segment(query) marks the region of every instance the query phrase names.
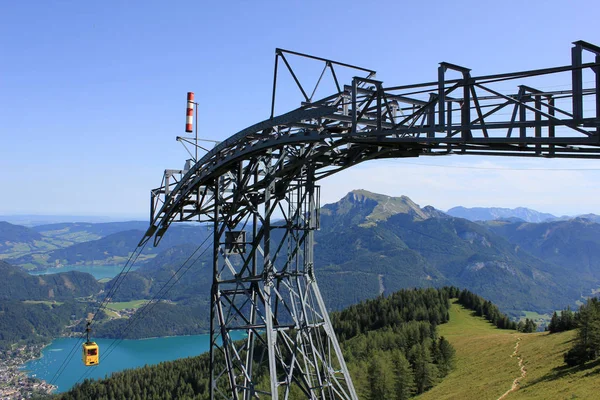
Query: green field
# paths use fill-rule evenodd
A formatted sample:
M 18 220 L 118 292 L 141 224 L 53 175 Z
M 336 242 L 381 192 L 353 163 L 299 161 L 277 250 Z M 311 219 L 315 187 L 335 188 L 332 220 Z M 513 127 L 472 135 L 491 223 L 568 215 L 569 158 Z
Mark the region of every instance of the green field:
M 108 317 L 112 319 L 117 318 L 121 318 L 121 315 L 119 314 L 115 311 L 111 309 L 107 308 L 105 308 L 104 311 Z
M 59 306 L 63 304 L 63 302 L 53 301 L 44 301 L 28 300 L 24 300 L 23 303 L 28 304 L 38 304 L 55 305 L 59 305 Z
M 133 301 L 125 302 L 120 302 L 108 303 L 107 308 L 117 311 L 121 311 L 125 309 L 136 309 L 144 305 L 148 300 L 131 300 Z
M 542 325 L 543 326 L 548 325 L 553 315 L 549 314 L 540 314 L 536 312 L 530 311 L 523 311 L 524 316 L 521 316 L 520 320 L 524 322 L 526 318 L 530 318 L 529 319 L 534 321 L 538 326 Z M 560 316 L 561 311 L 557 311 L 557 312 Z
M 40 233 L 46 237 L 46 238 L 51 239 L 56 243 L 70 243 L 66 245 L 69 245 L 100 239 L 102 236 L 85 231 L 71 232 L 69 228 L 64 228 L 64 229 L 49 231 L 44 231 Z
M 550 335 L 544 332 L 528 334 L 497 329 L 482 318 L 473 316 L 471 312 L 454 303 L 450 313 L 450 322 L 439 326 L 439 334 L 445 336 L 455 348 L 457 360 L 455 369 L 438 385 L 428 392 L 418 397 L 418 399 L 466 399 L 490 399 L 497 400 L 511 388 L 515 379 L 522 376 L 517 357 L 512 356 L 518 341 L 518 355 L 522 357 L 526 375 L 521 378 L 516 390 L 506 395 L 503 399 L 589 399 L 598 398 L 600 371 L 600 362 L 591 363 L 584 368 L 564 368 L 563 355 L 570 347 L 575 331 Z
M 542 319 L 547 319 L 547 320 L 551 319 L 552 316 L 549 314 L 540 314 L 536 312 L 532 311 L 525 311 L 523 312 L 524 316 L 521 318 L 527 318 L 535 320 Z

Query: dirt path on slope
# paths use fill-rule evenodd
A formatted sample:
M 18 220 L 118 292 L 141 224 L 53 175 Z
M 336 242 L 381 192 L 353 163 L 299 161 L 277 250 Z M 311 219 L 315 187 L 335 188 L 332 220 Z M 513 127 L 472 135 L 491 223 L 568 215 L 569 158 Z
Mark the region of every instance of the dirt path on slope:
M 517 357 L 521 375 L 514 380 L 512 385 L 510 389 L 506 391 L 503 395 L 498 398 L 498 400 L 503 400 L 511 393 L 519 389 L 520 380 L 525 377 L 527 372 L 524 366 L 523 358 L 518 354 L 518 350 L 521 339 L 520 336 L 517 340 L 514 351 L 510 357 Z
M 379 274 L 378 276 L 379 286 L 379 295 L 383 295 L 385 291 L 385 288 L 383 280 L 383 274 Z

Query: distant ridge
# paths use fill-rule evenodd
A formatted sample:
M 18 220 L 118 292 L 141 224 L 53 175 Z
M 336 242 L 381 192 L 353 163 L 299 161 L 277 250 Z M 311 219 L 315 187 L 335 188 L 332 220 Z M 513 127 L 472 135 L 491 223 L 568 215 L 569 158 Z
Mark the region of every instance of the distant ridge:
M 567 304 L 571 304 L 600 287 L 600 231 L 600 224 L 594 223 L 595 215 L 559 218 L 551 222 L 528 222 L 554 216 L 527 209 L 485 209 L 487 216 L 469 216 L 480 223 L 448 215 L 430 206 L 421 207 L 406 196 L 393 197 L 360 189 L 351 191 L 338 201 L 321 207 L 319 229 L 315 234 L 315 265 L 326 303 L 331 310 L 339 310 L 350 304 L 409 287 L 452 286 L 464 287 L 494 301 L 506 312 L 516 315 L 524 310 L 550 312 Z M 9 240 L 0 245 L 0 258 L 26 269 L 44 269 L 57 265 L 116 265 L 124 263 L 129 253 L 137 244 L 147 223 L 132 221 L 121 223 L 69 223 L 45 225 L 29 229 L 8 224 L 0 224 L 0 239 L 4 230 Z M 205 225 L 178 224 L 169 229 L 159 248 L 147 247 L 138 262 L 137 275 L 144 279 L 133 279 L 122 286 L 129 299 L 135 299 L 154 282 L 164 282 L 172 276 L 176 265 L 183 263 L 187 256 L 171 249 L 174 245 L 199 245 L 210 232 Z M 169 299 L 175 302 L 187 300 L 193 295 L 209 292 L 210 276 L 189 274 L 179 285 L 176 296 Z M 508 215 L 491 214 L 490 210 L 511 211 Z M 278 240 L 281 232 L 274 232 L 274 238 Z M 486 218 L 498 218 L 491 221 L 480 221 Z M 211 263 L 207 258 L 199 263 Z
M 580 219 L 585 219 L 595 223 L 600 223 L 600 216 L 595 214 L 589 213 L 591 214 L 583 214 L 576 217 Z
M 539 212 L 525 207 L 518 207 L 513 209 L 496 207 L 478 207 L 468 208 L 459 206 L 451 208 L 447 212 L 448 215 L 455 217 L 467 219 L 473 221 L 486 221 L 502 219 L 508 220 L 516 218 L 525 221 L 523 222 L 538 223 L 556 220 L 559 218 L 551 214 Z
M 45 300 L 68 300 L 78 297 L 86 297 L 97 293 L 101 288 L 101 286 L 92 275 L 76 271 L 72 271 L 41 276 L 35 276 L 31 275 L 17 267 L 0 260 L 0 281 L 4 283 L 0 287 L 0 301 L 13 300 L 32 300 L 36 301 Z
M 128 217 L 92 216 L 56 215 L 21 214 L 12 215 L 6 214 L 4 215 L 0 215 L 0 221 L 5 221 L 14 224 L 30 227 L 41 225 L 55 224 L 60 223 L 98 223 L 119 222 L 123 222 L 140 219 L 145 220 L 145 218 Z
M 42 240 L 42 235 L 35 231 L 29 228 L 23 226 L 17 225 L 12 224 L 4 221 L 0 221 L 0 250 L 4 246 L 6 242 L 16 242 L 33 243 L 36 241 Z

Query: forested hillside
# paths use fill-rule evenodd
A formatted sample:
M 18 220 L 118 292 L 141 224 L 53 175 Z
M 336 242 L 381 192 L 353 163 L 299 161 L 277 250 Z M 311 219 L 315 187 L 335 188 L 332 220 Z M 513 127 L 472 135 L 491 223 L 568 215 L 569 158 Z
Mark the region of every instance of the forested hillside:
M 501 235 L 514 244 L 516 253 L 526 251 L 536 257 L 558 266 L 568 275 L 565 279 L 576 276 L 580 284 L 595 288 L 600 286 L 600 224 L 584 218 L 576 218 L 565 221 L 556 221 L 537 224 L 518 222 L 495 221 L 485 224 L 489 229 Z
M 464 287 L 494 301 L 502 309 L 516 315 L 522 310 L 552 311 L 578 300 L 582 284 L 559 265 L 549 263 L 522 250 L 517 252 L 514 245 L 505 238 L 484 226 L 464 219 L 449 217 L 429 207 L 422 208 L 405 198 L 393 198 L 362 191 L 353 191 L 337 203 L 323 207 L 320 230 L 316 236 L 315 254 L 319 283 L 331 308 L 338 309 L 381 293 L 390 293 L 405 287 L 418 287 L 451 285 Z M 344 290 L 352 286 L 352 291 Z
M 67 325 L 73 325 L 86 316 L 88 312 L 92 311 L 92 304 L 86 301 L 79 302 L 74 299 L 81 297 L 89 297 L 98 293 L 102 286 L 91 275 L 74 271 L 65 273 L 40 276 L 32 276 L 16 267 L 0 261 L 0 331 L 0 350 L 5 349 L 16 343 L 36 343 L 45 342 L 59 336 L 64 330 Z
M 92 309 L 86 304 L 73 301 L 63 303 L 6 301 L 0 300 L 0 351 L 12 348 L 14 343 L 25 344 L 46 343 L 59 336 L 63 332 L 66 325 L 75 324 L 77 317 L 85 316 Z
M 332 322 L 337 335 L 341 342 L 347 363 L 360 399 L 405 399 L 424 392 L 436 385 L 452 369 L 454 361 L 454 350 L 443 337 L 438 337 L 437 326 L 448 321 L 449 299 L 458 294 L 458 290 L 453 288 L 405 290 L 394 293 L 388 297 L 382 297 L 352 306 L 343 311 L 332 314 Z
M 71 300 L 77 297 L 85 297 L 97 294 L 102 287 L 91 275 L 75 271 L 53 274 L 34 276 L 27 273 L 18 268 L 0 260 L 0 280 L 2 283 L 0 286 L 0 300 Z
M 0 249 L 7 247 L 6 242 L 21 243 L 31 244 L 42 239 L 42 235 L 41 235 L 34 230 L 23 226 L 11 224 L 7 222 L 0 221 Z
M 151 337 L 155 337 L 189 335 L 206 333 L 209 329 L 209 303 L 191 302 L 176 304 L 162 302 L 150 304 L 147 309 L 141 308 L 138 312 L 143 313 L 141 317 L 137 318 L 130 324 L 129 318 L 108 319 L 97 324 L 94 328 L 94 337 L 139 339 Z
M 338 313 L 333 313 L 332 319 L 352 375 L 362 399 L 406 399 L 431 388 L 447 375 L 454 363 L 454 351 L 447 340 L 437 335 L 437 326 L 448 321 L 449 297 L 460 294 L 456 288 L 405 290 L 356 305 Z M 200 356 L 114 374 L 110 378 L 97 381 L 88 381 L 57 397 L 61 399 L 107 399 L 130 398 L 150 399 L 183 398 L 208 399 L 208 355 Z

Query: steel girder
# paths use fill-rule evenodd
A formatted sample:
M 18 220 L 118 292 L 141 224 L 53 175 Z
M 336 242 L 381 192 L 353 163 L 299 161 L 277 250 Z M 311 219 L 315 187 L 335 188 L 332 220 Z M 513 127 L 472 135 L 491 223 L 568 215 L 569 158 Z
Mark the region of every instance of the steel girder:
M 151 224 L 140 245 L 153 238 L 156 246 L 173 221 L 207 221 L 213 224 L 213 283 L 211 291 L 211 398 L 288 397 L 292 392 L 310 398 L 357 398 L 316 283 L 312 252 L 314 231 L 318 226 L 318 180 L 359 163 L 374 159 L 459 154 L 544 157 L 600 158 L 600 48 L 579 40 L 572 49 L 572 65 L 522 72 L 472 77 L 469 69 L 448 63 L 439 64 L 438 81 L 387 88 L 374 78 L 373 71 L 310 56 L 326 65 L 310 97 L 285 56 L 304 56 L 277 48 L 272 110 L 275 104 L 278 61 L 280 57 L 304 96 L 300 108 L 249 127 L 230 137 L 209 151 L 188 170 L 166 170 L 162 186 L 151 192 Z M 318 101 L 311 99 L 328 68 L 331 72 L 337 92 Z M 564 90 L 544 90 L 533 85 L 542 78 L 566 75 L 571 86 Z M 340 87 L 335 70 L 340 67 L 350 67 L 366 73 L 366 77 L 355 77 L 349 85 Z M 245 331 L 248 337 L 238 343 L 230 335 L 235 331 Z M 518 89 L 508 93 L 497 85 L 515 82 Z M 583 51 L 592 52 L 594 62 L 582 63 Z M 585 89 L 583 76 L 591 73 L 594 84 Z M 458 79 L 447 79 L 447 73 L 459 74 Z

